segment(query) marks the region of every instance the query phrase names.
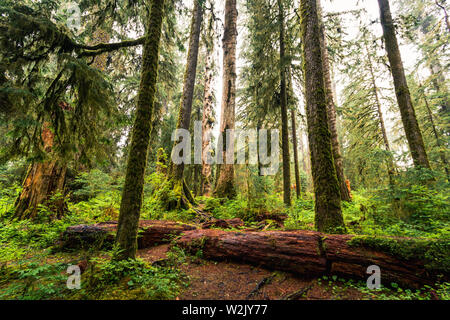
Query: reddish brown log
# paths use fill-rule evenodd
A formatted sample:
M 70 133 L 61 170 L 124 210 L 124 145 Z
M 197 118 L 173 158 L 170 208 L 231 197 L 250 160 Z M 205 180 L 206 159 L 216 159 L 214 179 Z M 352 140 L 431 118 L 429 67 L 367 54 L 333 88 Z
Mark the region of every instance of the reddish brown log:
M 88 248 L 94 246 L 100 247 L 106 244 L 113 244 L 117 229 L 117 221 L 111 221 L 109 222 L 104 222 L 91 225 L 77 225 L 68 227 L 62 236 L 58 245 L 64 248 L 68 248 L 72 249 L 79 248 Z M 193 230 L 197 228 L 194 226 L 171 221 L 147 220 L 141 220 L 139 223 L 138 248 L 147 248 L 160 243 L 169 242 L 173 236 L 179 235 L 184 231 Z
M 386 286 L 393 282 L 409 287 L 420 287 L 426 284 L 433 285 L 438 280 L 448 281 L 450 272 L 446 266 L 431 266 L 424 261 L 425 252 L 407 258 L 399 254 L 393 254 L 388 247 L 380 246 L 376 247 L 355 243 L 348 243 L 356 236 L 350 235 L 329 235 L 318 232 L 301 230 L 291 231 L 226 231 L 218 229 L 200 229 L 195 226 L 169 221 L 142 220 L 139 225 L 138 248 L 147 248 L 159 243 L 170 242 L 174 236 L 179 236 L 174 243 L 192 253 L 202 252 L 204 258 L 216 260 L 230 260 L 293 273 L 309 277 L 325 275 L 334 275 L 365 280 L 371 275 L 366 273 L 368 266 L 377 265 L 381 270 L 381 283 Z M 113 221 L 89 225 L 70 226 L 64 233 L 60 243 L 63 248 L 88 248 L 114 242 L 118 222 Z M 205 228 L 227 226 L 241 226 L 241 221 L 233 219 L 231 220 L 216 220 L 216 225 L 210 223 L 200 226 Z M 416 240 L 405 238 L 379 238 L 380 242 L 393 241 L 402 248 L 407 248 Z M 440 253 L 444 255 L 450 244 L 439 242 L 439 246 L 445 249 Z M 423 242 L 422 247 L 428 248 L 428 242 Z M 436 243 L 430 241 L 430 246 Z
M 264 266 L 273 269 L 295 272 L 301 274 L 315 275 L 324 274 L 326 271 L 326 258 L 320 254 L 319 247 L 320 233 L 311 231 L 279 231 L 257 232 L 230 232 L 214 229 L 187 231 L 177 242 L 178 245 L 194 253 L 201 248 L 204 258 L 224 260 L 233 260 L 251 264 Z
M 311 231 L 279 231 L 257 232 L 231 232 L 220 230 L 194 230 L 185 233 L 177 242 L 178 246 L 182 247 L 193 253 L 201 249 L 204 257 L 209 259 L 226 260 L 232 260 L 262 266 L 273 269 L 291 272 L 305 276 L 334 275 L 365 280 L 370 276 L 366 271 L 370 265 L 378 265 L 381 270 L 381 283 L 386 286 L 393 282 L 409 287 L 419 287 L 425 284 L 434 284 L 439 278 L 440 271 L 426 269 L 425 262 L 416 258 L 406 259 L 397 255 L 393 255 L 380 249 L 350 246 L 347 242 L 355 236 L 347 235 L 328 235 Z M 449 278 L 449 273 L 447 269 L 443 276 L 444 280 Z M 401 244 L 402 238 L 396 238 Z M 407 239 L 403 239 L 407 247 Z

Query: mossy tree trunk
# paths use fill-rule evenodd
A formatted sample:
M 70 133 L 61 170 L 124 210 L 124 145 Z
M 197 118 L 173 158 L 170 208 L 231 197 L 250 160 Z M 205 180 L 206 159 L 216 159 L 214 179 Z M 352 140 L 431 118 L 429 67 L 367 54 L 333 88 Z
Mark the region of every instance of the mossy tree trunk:
M 219 147 L 217 151 L 222 153 L 223 164 L 218 166 L 218 176 L 214 196 L 232 199 L 236 197 L 236 188 L 234 178 L 234 164 L 227 164 L 225 148 L 227 146 L 226 135 L 226 130 L 233 130 L 235 126 L 235 109 L 236 87 L 236 55 L 237 33 L 237 13 L 236 0 L 226 0 L 225 5 L 225 12 L 224 35 L 222 40 L 223 44 L 223 88 L 221 106 L 221 116 L 220 133 L 222 137 L 221 150 Z
M 305 82 L 307 123 L 308 127 L 308 136 L 315 197 L 315 226 L 320 232 L 335 233 L 345 232 L 345 227 L 341 207 L 340 189 L 334 164 L 331 143 L 331 135 L 328 126 L 326 97 L 320 38 L 320 31 L 317 0 L 301 0 L 301 29 L 303 49 L 303 63 Z
M 415 166 L 430 169 L 430 165 L 419 126 L 417 120 L 406 79 L 402 60 L 395 32 L 395 28 L 391 14 L 388 0 L 378 0 L 380 11 L 380 17 L 385 43 L 386 50 L 390 64 L 390 67 L 393 78 L 397 100 L 399 107 L 404 128 L 406 137 L 408 141 L 409 147 L 412 157 Z
M 205 70 L 204 93 L 203 104 L 202 127 L 202 179 L 201 194 L 207 196 L 211 195 L 212 189 L 212 166 L 207 160 L 209 155 L 211 157 L 211 138 L 210 140 L 213 125 L 215 120 L 213 116 L 213 90 L 212 86 L 213 74 L 213 38 L 212 34 L 213 30 L 212 21 L 212 16 L 211 14 L 209 21 L 210 22 L 207 29 L 205 37 L 206 57 Z
M 67 166 L 63 162 L 56 159 L 43 161 L 31 164 L 28 170 L 22 186 L 23 188 L 21 193 L 18 197 L 15 204 L 15 211 L 13 217 L 20 220 L 25 219 L 32 219 L 36 217 L 39 209 L 39 205 L 46 205 L 50 211 L 54 212 L 55 218 L 61 218 L 67 210 L 67 207 L 63 197 L 66 173 Z M 43 148 L 49 157 L 56 157 L 52 152 L 54 134 L 50 128 L 49 123 L 44 123 L 42 133 Z M 51 200 L 54 195 L 60 193 L 61 196 Z
M 291 196 L 290 189 L 291 185 L 290 172 L 290 163 L 289 140 L 288 115 L 287 112 L 287 88 L 286 84 L 285 47 L 284 13 L 283 8 L 282 0 L 278 0 L 278 16 L 279 30 L 280 52 L 280 62 L 279 66 L 280 70 L 280 103 L 282 135 L 282 149 L 283 171 L 283 195 L 285 206 L 291 206 Z
M 297 141 L 298 137 L 297 136 L 296 127 L 295 110 L 291 108 L 291 113 L 292 133 L 293 144 L 294 154 L 294 169 L 295 173 L 296 189 L 296 194 L 297 198 L 301 198 L 301 184 L 299 170 L 298 149 Z
M 137 246 L 137 241 L 138 225 L 142 203 L 145 169 L 146 169 L 149 143 L 150 138 L 152 114 L 154 103 L 158 70 L 159 51 L 164 5 L 164 0 L 152 0 L 151 10 L 149 18 L 147 34 L 143 49 L 142 68 L 140 84 L 137 103 L 136 116 L 131 135 L 131 144 L 129 153 L 124 187 L 122 195 L 116 240 L 119 251 L 114 258 L 118 260 L 130 258 L 134 259 L 136 254 Z
M 320 3 L 318 0 L 320 31 L 320 40 L 323 64 L 324 80 L 326 93 L 328 124 L 331 135 L 331 139 L 334 164 L 340 188 L 341 198 L 344 201 L 351 201 L 351 197 L 345 182 L 346 181 L 344 173 L 343 162 L 343 158 L 341 154 L 337 128 L 337 119 L 335 99 L 333 92 L 333 85 L 330 68 L 329 54 L 328 53 L 326 35 L 321 17 L 322 17 Z
M 195 0 L 192 15 L 189 44 L 185 74 L 184 75 L 183 92 L 178 116 L 177 129 L 182 129 L 189 130 L 191 119 L 193 96 L 196 76 L 196 72 L 198 57 L 200 33 L 201 29 L 203 14 L 203 7 L 199 0 Z M 171 161 L 169 178 L 173 186 L 173 189 L 177 196 L 176 203 L 169 203 L 169 208 L 189 208 L 194 202 L 192 195 L 184 180 L 184 162 L 176 164 Z M 175 142 L 175 145 L 181 142 L 181 138 Z

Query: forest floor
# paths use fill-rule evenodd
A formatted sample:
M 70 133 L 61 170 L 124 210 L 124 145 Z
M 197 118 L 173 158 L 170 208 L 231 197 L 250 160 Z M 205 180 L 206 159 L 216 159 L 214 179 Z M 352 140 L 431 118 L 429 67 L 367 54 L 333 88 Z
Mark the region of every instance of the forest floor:
M 343 279 L 327 277 L 319 278 L 311 278 L 301 277 L 285 272 L 267 270 L 267 269 L 250 265 L 224 261 L 212 261 L 190 256 L 180 267 L 181 271 L 189 278 L 189 286 L 183 290 L 177 299 L 182 300 L 305 300 L 346 300 L 389 299 L 402 298 L 403 291 L 394 292 L 388 289 L 373 291 L 362 289 L 361 284 L 357 285 L 352 280 L 348 281 Z M 166 259 L 169 251 L 169 245 L 161 245 L 150 248 L 139 250 L 138 256 L 146 262 L 152 263 Z M 430 299 L 440 299 L 432 290 Z

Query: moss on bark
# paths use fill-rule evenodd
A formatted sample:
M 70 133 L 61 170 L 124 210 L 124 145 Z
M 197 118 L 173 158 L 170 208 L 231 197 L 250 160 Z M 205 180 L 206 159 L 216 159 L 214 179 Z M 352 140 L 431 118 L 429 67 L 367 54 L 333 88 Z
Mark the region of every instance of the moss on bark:
M 130 258 L 135 258 L 137 247 L 137 242 L 138 224 L 142 202 L 144 179 L 150 137 L 152 113 L 154 105 L 158 67 L 159 51 L 164 5 L 164 0 L 153 0 L 149 17 L 147 34 L 143 50 L 141 81 L 139 89 L 135 122 L 132 130 L 131 145 L 128 159 L 125 183 L 122 195 L 122 200 L 120 210 L 118 228 L 116 238 L 116 244 L 119 250 L 114 258 L 118 260 Z
M 320 39 L 318 8 L 316 0 L 301 0 L 301 31 L 303 47 L 303 66 L 305 78 L 306 106 L 309 144 L 315 197 L 315 226 L 319 231 L 329 233 L 340 233 L 345 232 L 345 227 L 341 209 L 340 189 L 334 164 L 331 146 L 331 135 L 328 126 L 327 109 Z

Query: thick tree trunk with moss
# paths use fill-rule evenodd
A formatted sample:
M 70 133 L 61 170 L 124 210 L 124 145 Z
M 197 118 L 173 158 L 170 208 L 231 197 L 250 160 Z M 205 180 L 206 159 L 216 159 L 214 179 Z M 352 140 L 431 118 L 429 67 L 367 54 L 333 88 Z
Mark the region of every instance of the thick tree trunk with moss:
M 284 203 L 287 207 L 291 205 L 291 198 L 290 189 L 291 185 L 290 172 L 290 163 L 289 140 L 287 105 L 286 69 L 284 64 L 285 56 L 285 44 L 284 15 L 282 1 L 278 0 L 278 14 L 280 51 L 280 62 L 279 66 L 280 70 L 280 103 L 282 135 L 282 150 L 283 172 L 283 193 Z
M 205 41 L 206 43 L 206 57 L 205 70 L 204 93 L 203 107 L 202 124 L 202 179 L 201 194 L 207 196 L 211 195 L 212 189 L 212 167 L 210 163 L 208 163 L 208 157 L 212 157 L 211 150 L 211 139 L 212 127 L 215 121 L 213 114 L 213 90 L 212 86 L 213 74 L 213 50 L 212 46 L 213 42 L 212 35 L 212 25 L 209 25 Z
M 183 92 L 178 116 L 177 129 L 182 129 L 189 130 L 191 119 L 193 96 L 196 76 L 196 72 L 198 57 L 200 33 L 201 29 L 203 14 L 203 8 L 200 2 L 196 0 L 193 8 L 190 33 L 189 46 L 185 73 L 184 75 Z M 177 207 L 178 208 L 189 208 L 194 202 L 192 195 L 184 180 L 184 162 L 176 164 L 171 161 L 169 179 L 170 179 L 177 197 L 176 203 L 170 203 L 169 208 Z M 175 141 L 175 145 L 181 142 L 182 138 Z
M 32 219 L 36 217 L 39 209 L 39 205 L 46 205 L 49 210 L 53 212 L 55 218 L 61 218 L 67 210 L 66 204 L 63 198 L 66 173 L 67 166 L 57 159 L 53 159 L 31 164 L 28 170 L 22 186 L 23 188 L 21 193 L 16 200 L 15 207 L 14 218 L 19 219 Z M 49 126 L 49 123 L 44 123 L 42 133 L 43 149 L 50 158 L 55 156 L 52 152 L 53 143 L 54 139 L 54 135 Z M 53 199 L 51 198 L 57 194 L 61 195 Z
M 395 32 L 395 28 L 391 14 L 388 0 L 378 0 L 380 11 L 380 17 L 385 43 L 386 50 L 390 64 L 390 67 L 393 78 L 397 100 L 399 107 L 404 128 L 406 137 L 408 141 L 409 147 L 412 157 L 415 166 L 430 169 L 430 165 L 419 126 L 417 120 L 406 79 L 402 60 Z
M 148 25 L 147 35 L 143 49 L 142 70 L 137 103 L 136 116 L 132 132 L 131 143 L 128 160 L 125 181 L 120 209 L 119 220 L 116 238 L 116 244 L 120 250 L 114 258 L 119 260 L 130 258 L 135 258 L 137 247 L 137 241 L 138 225 L 142 203 L 145 170 L 147 163 L 147 159 L 151 128 L 152 113 L 155 97 L 158 68 L 159 51 L 164 5 L 164 0 L 153 0 Z
M 328 52 L 326 36 L 323 23 L 321 19 L 321 13 L 320 2 L 318 2 L 319 10 L 320 36 L 320 42 L 322 50 L 322 54 L 324 78 L 326 92 L 327 108 L 328 123 L 331 136 L 332 149 L 335 168 L 340 187 L 341 199 L 344 201 L 351 201 L 351 197 L 345 182 L 345 178 L 343 166 L 343 158 L 341 154 L 337 128 L 337 120 L 335 100 L 332 80 L 330 68 L 330 64 Z
M 227 130 L 234 130 L 235 124 L 235 109 L 236 87 L 236 55 L 237 33 L 237 13 L 236 0 L 226 0 L 225 5 L 225 12 L 224 35 L 222 40 L 223 46 L 223 88 L 221 106 L 221 116 L 220 133 L 222 137 L 222 143 L 219 143 L 219 147 L 217 151 L 222 153 L 223 164 L 218 167 L 218 177 L 216 187 L 214 191 L 214 196 L 232 199 L 236 197 L 236 190 L 234 178 L 234 164 L 227 163 L 227 153 L 225 150 L 227 143 L 226 134 Z
M 345 232 L 345 227 L 341 207 L 340 189 L 334 164 L 331 143 L 331 137 L 328 125 L 327 108 L 321 47 L 320 42 L 320 31 L 317 0 L 301 0 L 301 29 L 303 48 L 303 64 L 305 80 L 307 122 L 308 126 L 308 134 L 315 198 L 315 226 L 319 231 L 333 233 Z

